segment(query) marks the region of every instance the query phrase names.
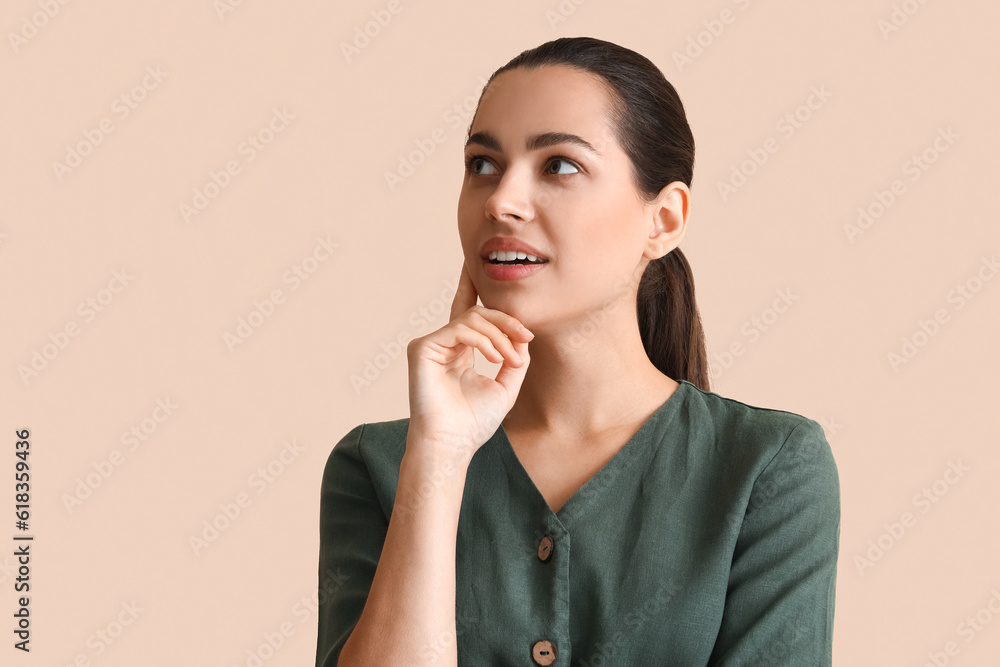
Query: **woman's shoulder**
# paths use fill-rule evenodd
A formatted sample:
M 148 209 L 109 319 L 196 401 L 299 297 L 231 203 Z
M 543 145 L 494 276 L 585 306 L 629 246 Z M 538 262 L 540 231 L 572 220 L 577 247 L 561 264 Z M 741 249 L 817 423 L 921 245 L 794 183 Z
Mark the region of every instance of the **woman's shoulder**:
M 692 435 L 714 451 L 724 456 L 767 463 L 781 451 L 794 457 L 825 455 L 831 451 L 823 428 L 819 422 L 798 412 L 765 406 L 702 389 L 688 382 L 690 391 L 686 410 Z
M 786 432 L 804 422 L 811 422 L 819 426 L 818 422 L 802 414 L 788 410 L 760 405 L 704 389 L 685 381 L 691 391 L 689 411 L 693 408 L 714 422 L 741 428 L 782 432 Z
M 394 463 L 397 470 L 404 451 L 409 422 L 409 417 L 392 420 L 359 423 L 342 436 L 335 445 L 330 455 L 331 459 L 336 455 L 348 457 L 362 461 L 367 467 L 380 467 Z
M 377 422 L 363 422 L 356 425 L 340 438 L 328 456 L 323 475 L 322 488 L 327 491 L 338 489 L 360 494 L 374 494 L 388 517 L 393 504 L 399 476 L 399 469 L 405 447 L 409 418 Z

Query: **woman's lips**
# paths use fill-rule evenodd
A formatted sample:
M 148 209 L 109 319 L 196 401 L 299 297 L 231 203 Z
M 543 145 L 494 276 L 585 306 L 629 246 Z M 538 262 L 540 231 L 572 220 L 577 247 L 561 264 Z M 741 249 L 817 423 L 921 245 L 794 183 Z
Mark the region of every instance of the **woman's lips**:
M 545 268 L 549 262 L 539 263 L 513 264 L 496 264 L 487 259 L 483 260 L 484 270 L 487 276 L 496 280 L 505 281 L 510 281 L 522 279 L 538 273 Z

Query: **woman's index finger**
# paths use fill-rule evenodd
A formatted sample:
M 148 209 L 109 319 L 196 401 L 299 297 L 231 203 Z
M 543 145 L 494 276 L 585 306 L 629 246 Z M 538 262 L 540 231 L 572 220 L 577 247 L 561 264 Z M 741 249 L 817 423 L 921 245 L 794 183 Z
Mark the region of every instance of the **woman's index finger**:
M 477 305 L 478 295 L 464 260 L 463 262 L 460 277 L 455 296 L 452 305 L 449 321 L 452 321 L 472 307 Z

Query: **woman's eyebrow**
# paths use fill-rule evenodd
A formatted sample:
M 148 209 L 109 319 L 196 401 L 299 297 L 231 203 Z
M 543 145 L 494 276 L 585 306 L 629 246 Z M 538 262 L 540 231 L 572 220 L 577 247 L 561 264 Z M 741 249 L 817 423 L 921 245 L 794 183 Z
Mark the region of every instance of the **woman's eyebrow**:
M 602 155 L 590 143 L 577 135 L 560 132 L 548 132 L 529 137 L 525 143 L 526 150 L 531 151 L 563 143 L 575 144 L 597 155 Z M 497 152 L 503 152 L 501 141 L 488 132 L 481 131 L 471 134 L 465 145 L 465 149 L 474 143 Z

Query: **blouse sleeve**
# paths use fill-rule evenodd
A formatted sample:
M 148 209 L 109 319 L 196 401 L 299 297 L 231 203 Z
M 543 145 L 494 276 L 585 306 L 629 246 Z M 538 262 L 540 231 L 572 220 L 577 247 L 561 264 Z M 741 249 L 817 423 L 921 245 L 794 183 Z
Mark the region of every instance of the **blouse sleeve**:
M 379 560 L 388 529 L 388 520 L 379 502 L 367 467 L 361 455 L 360 444 L 365 429 L 363 424 L 354 428 L 341 439 L 331 452 L 324 470 L 321 486 L 318 609 L 318 627 L 316 667 L 335 667 L 342 649 L 363 611 Z
M 771 667 L 816 667 L 831 666 L 836 574 L 840 529 L 840 493 L 838 471 L 821 425 L 807 418 L 792 429 L 781 448 L 755 481 L 735 546 L 722 623 L 707 667 L 729 667 L 755 665 Z

